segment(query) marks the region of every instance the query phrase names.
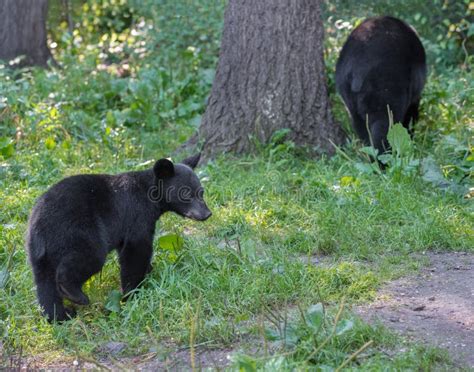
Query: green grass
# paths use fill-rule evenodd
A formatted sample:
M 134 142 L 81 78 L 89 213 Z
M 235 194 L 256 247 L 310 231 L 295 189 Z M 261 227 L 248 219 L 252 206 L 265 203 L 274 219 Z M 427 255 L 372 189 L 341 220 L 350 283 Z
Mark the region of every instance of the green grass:
M 153 159 L 170 154 L 195 130 L 211 85 L 221 14 L 208 2 L 198 1 L 188 10 L 189 2 L 163 5 L 162 12 L 145 16 L 159 26 L 150 31 L 144 25 L 133 35 L 125 29 L 123 39 L 106 45 L 92 34 L 84 35 L 82 44 L 65 41 L 57 56 L 63 70 L 11 72 L 0 68 L 0 153 L 0 334 L 5 355 L 34 355 L 45 362 L 82 355 L 93 357 L 107 341 L 122 341 L 128 344 L 122 355 L 139 355 L 160 349 L 162 343 L 185 346 L 192 342 L 214 347 L 262 343 L 262 318 L 272 312 L 282 314 L 292 312 L 289 323 L 299 336 L 292 346 L 281 344 L 274 356 L 235 356 L 236 367 L 303 368 L 316 364 L 336 367 L 369 340 L 373 342 L 359 365 L 351 364 L 353 369 L 414 369 L 449 368 L 449 358 L 439 351 L 404 342 L 381 327 L 365 325 L 344 308 L 340 320 L 354 320 L 354 325 L 340 336 L 329 337 L 338 306 L 343 300 L 349 305 L 370 301 L 381 284 L 418 268 L 424 260 L 413 256 L 428 251 L 474 251 L 473 200 L 462 198 L 472 181 L 472 133 L 468 128 L 473 113 L 472 72 L 453 67 L 442 72 L 432 72 L 425 91 L 422 117 L 417 130 L 410 159 L 424 161 L 431 157 L 444 182 L 428 177 L 420 165 L 410 169 L 404 164 L 382 173 L 368 169 L 368 160 L 356 141 L 349 143 L 333 158 L 312 159 L 281 137 L 261 147 L 257 153 L 243 157 L 221 157 L 198 170 L 214 217 L 202 224 L 166 214 L 158 224 L 157 237 L 174 232 L 184 237 L 184 247 L 172 254 L 155 246 L 154 269 L 136 295 L 119 309 L 109 306 L 119 285 L 119 270 L 114 253 L 102 271 L 84 285 L 92 304 L 81 309 L 77 318 L 62 325 L 50 325 L 42 318 L 37 306 L 32 276 L 23 247 L 27 218 L 35 199 L 51 185 L 66 176 L 79 173 L 114 173 L 145 168 Z M 321 333 L 311 332 L 311 327 L 299 317 L 298 306 L 304 311 L 315 303 L 324 303 L 328 310 Z M 327 43 L 330 90 L 334 89 L 331 76 L 336 53 L 348 31 L 328 31 Z M 200 16 L 186 19 L 190 28 L 180 38 L 179 16 L 170 27 L 162 16 L 177 11 Z M 348 128 L 348 119 L 337 96 L 333 96 L 336 117 Z M 130 76 L 122 76 L 116 71 L 124 57 L 130 66 Z M 105 51 L 115 57 L 113 64 L 100 54 Z M 318 354 L 310 356 L 325 339 L 329 339 Z M 193 35 L 201 31 L 208 36 L 197 39 Z M 141 42 L 146 42 L 145 50 L 138 50 Z M 266 322 L 267 330 L 275 327 Z

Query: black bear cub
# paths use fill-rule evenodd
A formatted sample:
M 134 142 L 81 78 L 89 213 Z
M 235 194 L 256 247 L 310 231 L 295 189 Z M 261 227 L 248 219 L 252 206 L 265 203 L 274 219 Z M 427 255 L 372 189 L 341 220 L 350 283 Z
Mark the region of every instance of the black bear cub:
M 199 154 L 185 160 L 179 165 L 165 159 L 158 160 L 152 169 L 115 175 L 79 175 L 66 178 L 53 186 L 39 198 L 31 213 L 27 235 L 27 248 L 37 288 L 38 300 L 48 320 L 62 321 L 74 316 L 74 311 L 63 306 L 64 297 L 79 305 L 88 305 L 89 300 L 82 290 L 83 284 L 103 267 L 108 253 L 115 248 L 118 252 L 121 271 L 121 286 L 125 294 L 137 287 L 151 269 L 152 246 L 156 222 L 163 213 L 170 211 L 195 220 L 204 221 L 212 215 L 203 199 L 203 189 L 197 176 L 193 171 L 199 160 Z
M 367 19 L 354 29 L 343 46 L 336 67 L 336 87 L 342 98 L 352 118 L 353 127 L 360 138 L 368 145 L 372 144 L 381 153 L 388 149 L 387 136 L 389 125 L 388 107 L 393 114 L 393 121 L 402 123 L 408 130 L 411 121 L 415 122 L 418 118 L 419 102 L 426 78 L 426 61 L 424 48 L 415 31 L 409 25 L 398 19 L 386 16 Z

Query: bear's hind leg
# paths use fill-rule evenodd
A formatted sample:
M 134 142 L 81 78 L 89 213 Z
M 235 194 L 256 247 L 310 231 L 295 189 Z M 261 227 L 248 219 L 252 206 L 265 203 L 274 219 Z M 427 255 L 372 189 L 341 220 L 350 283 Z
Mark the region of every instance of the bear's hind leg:
M 37 294 L 38 300 L 44 314 L 49 322 L 57 321 L 59 322 L 67 320 L 75 316 L 75 311 L 72 309 L 64 308 L 63 299 L 56 287 L 56 283 L 53 277 L 36 277 Z
M 83 284 L 93 275 L 100 271 L 105 262 L 106 253 L 100 257 L 97 255 L 87 255 L 87 251 L 79 253 L 70 254 L 62 259 L 56 271 L 56 275 L 57 289 L 62 296 L 79 305 L 85 305 L 89 304 L 89 299 L 82 290 Z

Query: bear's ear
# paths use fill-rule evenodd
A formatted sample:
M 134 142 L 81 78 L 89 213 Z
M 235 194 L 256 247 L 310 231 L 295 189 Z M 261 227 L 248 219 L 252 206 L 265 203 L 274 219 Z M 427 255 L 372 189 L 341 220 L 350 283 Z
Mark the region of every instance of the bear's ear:
M 157 178 L 162 179 L 170 177 L 172 177 L 175 172 L 173 163 L 168 159 L 165 158 L 158 160 L 155 164 L 153 168 L 154 173 Z
M 194 169 L 197 165 L 199 162 L 201 155 L 201 153 L 198 153 L 182 161 L 182 164 L 184 164 L 188 166 L 192 169 Z

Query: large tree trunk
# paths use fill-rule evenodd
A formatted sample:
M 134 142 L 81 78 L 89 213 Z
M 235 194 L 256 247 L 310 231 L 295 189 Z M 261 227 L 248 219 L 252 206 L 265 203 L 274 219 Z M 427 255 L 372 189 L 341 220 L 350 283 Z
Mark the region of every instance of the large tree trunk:
M 209 158 L 224 152 L 234 152 L 239 153 L 251 151 L 254 143 L 252 137 L 260 142 L 266 143 L 277 129 L 287 128 L 291 130 L 290 139 L 300 145 L 308 145 L 322 152 L 330 153 L 335 150 L 329 141 L 340 144 L 343 138 L 342 130 L 335 123 L 332 116 L 326 81 L 323 48 L 324 35 L 320 4 L 321 0 L 230 0 L 226 10 L 219 62 L 208 105 L 200 127 L 199 140 L 203 142 L 204 157 Z
M 8 61 L 20 56 L 24 56 L 20 63 L 21 66 L 30 65 L 35 65 L 46 66 L 48 59 L 52 58 L 49 50 L 47 46 L 47 35 L 46 28 L 47 8 L 48 4 L 47 0 L 0 0 L 0 59 Z

